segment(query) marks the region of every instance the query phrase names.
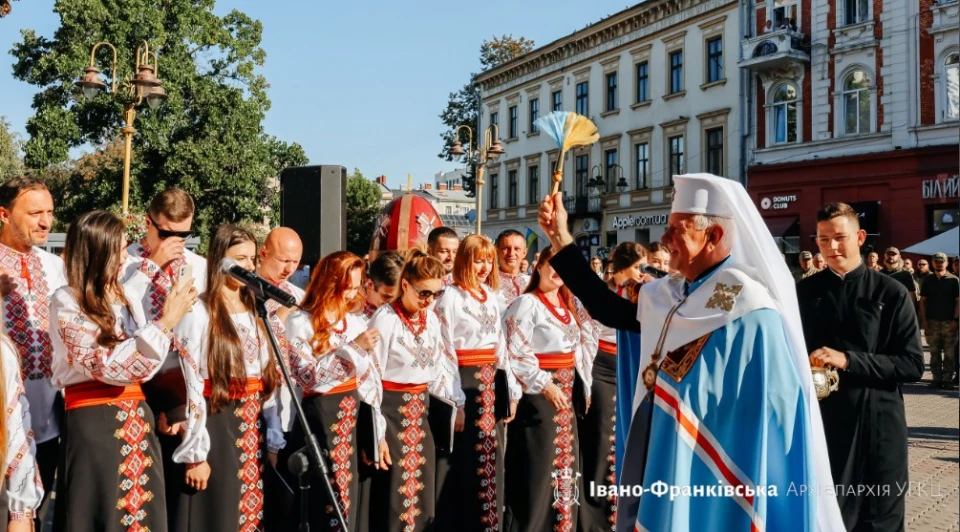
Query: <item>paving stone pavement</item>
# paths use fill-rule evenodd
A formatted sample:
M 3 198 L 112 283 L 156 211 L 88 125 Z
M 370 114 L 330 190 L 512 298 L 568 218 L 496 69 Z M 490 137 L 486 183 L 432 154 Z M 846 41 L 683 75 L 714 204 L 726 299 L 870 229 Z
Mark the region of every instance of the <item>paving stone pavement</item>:
M 910 489 L 907 494 L 906 505 L 906 530 L 923 532 L 960 531 L 960 393 L 956 390 L 942 390 L 930 388 L 931 374 L 927 371 L 922 382 L 903 386 L 909 437 L 908 452 Z M 929 353 L 925 357 L 929 364 Z

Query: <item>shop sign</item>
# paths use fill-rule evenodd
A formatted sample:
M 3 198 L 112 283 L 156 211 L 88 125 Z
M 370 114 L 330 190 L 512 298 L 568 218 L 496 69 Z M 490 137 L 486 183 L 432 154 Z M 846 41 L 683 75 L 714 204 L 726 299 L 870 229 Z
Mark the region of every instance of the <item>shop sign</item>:
M 659 226 L 666 225 L 668 220 L 668 214 L 653 214 L 649 215 L 642 215 L 614 216 L 612 219 L 612 229 L 619 230 L 632 227 L 636 227 Z
M 797 201 L 797 195 L 783 195 L 781 196 L 775 196 L 763 197 L 760 202 L 760 205 L 763 210 L 782 210 L 790 208 L 791 204 Z
M 936 199 L 957 198 L 960 194 L 957 187 L 960 186 L 960 180 L 956 174 L 952 176 L 938 179 L 924 180 L 922 183 L 922 199 Z

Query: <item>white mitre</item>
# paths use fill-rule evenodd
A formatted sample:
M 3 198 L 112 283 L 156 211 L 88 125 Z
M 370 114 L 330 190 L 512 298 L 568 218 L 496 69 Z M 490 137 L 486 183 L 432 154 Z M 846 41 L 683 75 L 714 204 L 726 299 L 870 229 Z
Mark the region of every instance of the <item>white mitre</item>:
M 675 189 L 671 213 L 695 214 L 728 218 L 734 218 L 733 207 L 726 194 L 722 189 L 726 188 L 729 183 L 736 183 L 731 180 L 707 174 L 689 174 L 674 177 Z

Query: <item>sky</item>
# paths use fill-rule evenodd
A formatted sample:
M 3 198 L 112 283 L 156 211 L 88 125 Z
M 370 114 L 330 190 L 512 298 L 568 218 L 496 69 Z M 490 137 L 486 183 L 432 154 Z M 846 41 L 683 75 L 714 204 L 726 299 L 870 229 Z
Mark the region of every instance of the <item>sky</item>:
M 271 86 L 269 94 L 272 104 L 264 123 L 266 132 L 288 142 L 300 142 L 312 164 L 337 164 L 360 171 L 368 177 L 384 174 L 393 188 L 405 183 L 410 172 L 414 185 L 433 182 L 435 172 L 454 170 L 458 165 L 436 157 L 442 147 L 440 135 L 445 129 L 438 115 L 445 109 L 449 93 L 459 90 L 479 68 L 479 49 L 482 41 L 495 35 L 510 34 L 534 40 L 540 47 L 628 7 L 627 0 L 596 0 L 576 2 L 557 0 L 490 1 L 474 5 L 432 0 L 399 1 L 233 0 L 218 0 L 214 11 L 221 16 L 235 8 L 264 23 L 262 46 L 268 56 L 262 72 Z M 26 0 L 13 3 L 13 12 L 0 22 L 0 115 L 5 115 L 15 132 L 25 136 L 25 123 L 33 113 L 30 105 L 37 88 L 12 78 L 13 57 L 9 53 L 23 28 L 31 28 L 43 36 L 52 37 L 60 22 L 53 10 L 54 0 Z

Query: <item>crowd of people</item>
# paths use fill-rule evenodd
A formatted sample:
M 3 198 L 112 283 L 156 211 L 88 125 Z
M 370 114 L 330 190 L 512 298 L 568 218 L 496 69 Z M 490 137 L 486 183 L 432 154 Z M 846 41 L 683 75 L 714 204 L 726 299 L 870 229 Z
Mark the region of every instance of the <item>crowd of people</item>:
M 818 215 L 818 254 L 802 253 L 796 289 L 770 238 L 751 238 L 751 228 L 764 227 L 755 209 L 735 207 L 747 194 L 728 180 L 678 176 L 672 214 L 661 244 L 620 243 L 606 260 L 587 260 L 572 242 L 561 196 L 547 196 L 540 207 L 539 222 L 551 243 L 529 259 L 525 237 L 511 229 L 492 240 L 439 227 L 430 232 L 425 247 L 361 258 L 344 250 L 325 255 L 298 283 L 303 247 L 297 232 L 280 226 L 260 244 L 248 230 L 226 223 L 213 230 L 205 259 L 184 247 L 193 232 L 194 200 L 181 189 L 162 190 L 149 205 L 144 239 L 127 243 L 123 221 L 104 210 L 85 213 L 70 225 L 62 258 L 41 250 L 52 225 L 54 202 L 43 181 L 19 177 L 0 184 L 1 393 L 8 405 L 1 423 L 8 532 L 34 530 L 55 490 L 54 531 L 287 531 L 309 522 L 310 530 L 492 530 L 529 531 L 706 529 L 713 523 L 772 530 L 903 529 L 903 493 L 866 494 L 855 486 L 906 482 L 906 427 L 899 385 L 922 376 L 921 325 L 934 352 L 933 373 L 938 386 L 949 386 L 954 376 L 958 306 L 958 279 L 946 271 L 946 255 L 932 256 L 933 272 L 906 270 L 895 247 L 887 250 L 882 271 L 860 256 L 865 237 L 855 212 L 844 204 L 827 204 Z M 336 501 L 330 501 L 316 476 L 306 492 L 291 465 L 307 441 L 293 406 L 298 400 L 323 452 Z M 293 307 L 267 301 L 267 320 L 258 320 L 254 293 L 222 267 L 225 261 L 256 273 L 297 300 Z M 750 497 L 647 496 L 613 487 L 695 484 L 750 487 Z M 841 388 L 818 404 L 810 367 L 839 370 Z M 782 497 L 758 490 L 795 483 L 855 488 Z M 280 364 L 271 349 L 270 333 L 278 339 Z

